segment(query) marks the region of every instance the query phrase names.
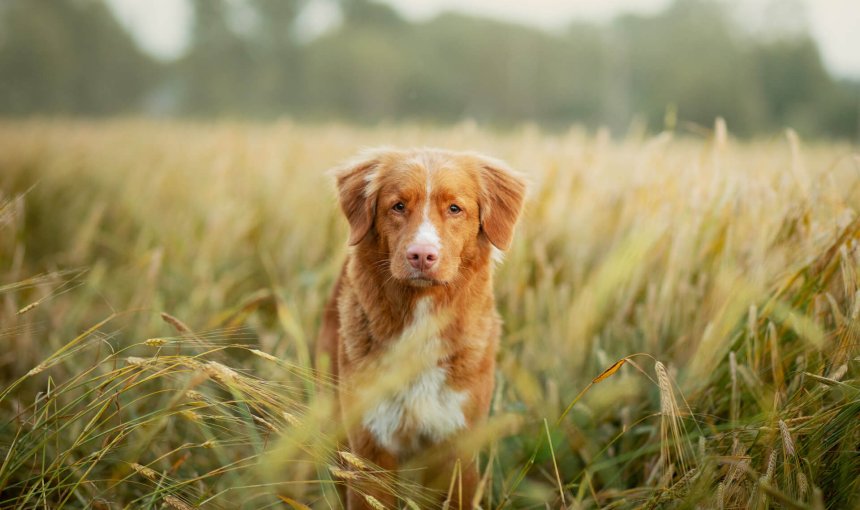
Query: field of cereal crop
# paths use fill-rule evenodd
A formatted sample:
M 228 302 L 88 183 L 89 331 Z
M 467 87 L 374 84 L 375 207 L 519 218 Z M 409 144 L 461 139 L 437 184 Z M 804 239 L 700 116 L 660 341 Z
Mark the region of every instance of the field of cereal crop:
M 361 128 L 339 125 L 194 123 L 118 120 L 114 121 L 5 121 L 0 126 L 0 508 L 340 508 L 336 487 L 344 478 L 385 479 L 407 508 L 426 508 L 434 495 L 344 453 L 324 383 L 315 385 L 312 355 L 322 307 L 346 252 L 346 229 L 326 170 L 367 145 L 434 146 L 482 151 L 505 160 L 532 180 L 530 194 L 513 246 L 496 275 L 496 295 L 505 323 L 491 420 L 472 437 L 481 446 L 482 508 L 851 508 L 860 501 L 860 284 L 860 155 L 848 145 L 806 142 L 793 134 L 751 142 L 736 141 L 719 121 L 712 132 L 693 137 L 663 134 L 612 139 L 605 132 L 548 134 L 528 127 L 499 134 L 466 123 L 447 129 L 407 125 Z

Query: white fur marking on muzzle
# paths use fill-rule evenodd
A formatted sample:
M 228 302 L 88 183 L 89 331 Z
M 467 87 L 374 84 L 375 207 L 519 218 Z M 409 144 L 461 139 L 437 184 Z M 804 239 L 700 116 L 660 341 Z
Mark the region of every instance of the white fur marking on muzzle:
M 417 231 L 413 242 L 419 244 L 428 244 L 436 248 L 441 248 L 441 240 L 438 231 L 429 216 L 431 204 L 431 194 L 432 190 L 429 173 L 428 172 L 426 183 L 426 194 L 423 212 L 422 222 Z

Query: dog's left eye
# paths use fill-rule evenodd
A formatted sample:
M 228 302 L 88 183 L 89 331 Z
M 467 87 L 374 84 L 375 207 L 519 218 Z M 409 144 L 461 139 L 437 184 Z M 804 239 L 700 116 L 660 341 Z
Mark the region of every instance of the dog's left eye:
M 457 214 L 461 212 L 462 210 L 460 207 L 455 204 L 451 204 L 448 209 L 450 213 L 455 214 Z

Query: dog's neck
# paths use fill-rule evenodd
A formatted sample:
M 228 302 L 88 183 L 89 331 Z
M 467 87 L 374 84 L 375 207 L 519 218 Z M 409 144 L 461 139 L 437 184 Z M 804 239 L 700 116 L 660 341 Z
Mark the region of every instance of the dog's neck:
M 392 278 L 387 262 L 387 255 L 374 248 L 358 246 L 350 256 L 349 277 L 358 284 L 352 288 L 368 290 L 356 295 L 367 320 L 369 330 L 374 341 L 383 342 L 398 335 L 412 321 L 418 302 L 429 300 L 429 306 L 436 312 L 452 313 L 451 327 L 455 327 L 458 322 L 471 320 L 470 314 L 487 309 L 487 306 L 468 306 L 476 300 L 486 300 L 489 307 L 493 306 L 492 281 L 493 264 L 490 259 L 493 253 L 488 242 L 469 257 L 463 257 L 457 276 L 452 282 L 423 287 Z

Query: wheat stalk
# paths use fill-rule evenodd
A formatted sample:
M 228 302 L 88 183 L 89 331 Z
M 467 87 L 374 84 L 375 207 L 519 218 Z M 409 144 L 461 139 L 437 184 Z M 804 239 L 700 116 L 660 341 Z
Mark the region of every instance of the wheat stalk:
M 371 469 L 362 459 L 348 451 L 338 451 L 338 455 L 347 463 L 355 468 L 364 471 Z
M 786 457 L 795 457 L 795 452 L 794 443 L 792 439 L 791 435 L 786 424 L 783 420 L 779 420 L 778 424 L 782 439 L 785 453 Z
M 386 507 L 377 499 L 371 495 L 364 495 L 366 502 L 375 510 L 386 510 Z

